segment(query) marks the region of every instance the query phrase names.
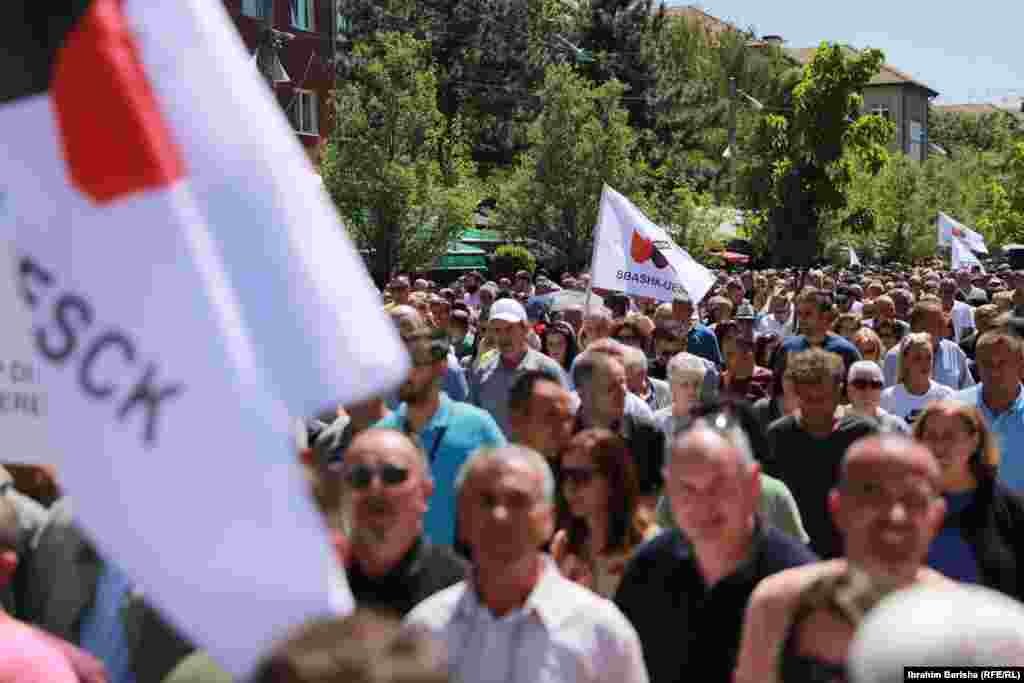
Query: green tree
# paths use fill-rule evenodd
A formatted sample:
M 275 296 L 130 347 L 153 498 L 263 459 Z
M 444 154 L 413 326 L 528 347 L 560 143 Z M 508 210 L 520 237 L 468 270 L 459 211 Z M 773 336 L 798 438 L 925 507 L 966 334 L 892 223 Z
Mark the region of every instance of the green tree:
M 989 205 L 977 223 L 979 227 L 986 235 L 991 236 L 997 244 L 1024 242 L 1024 142 L 1018 142 L 1011 149 L 1002 172 L 1002 178 L 990 180 L 987 193 Z
M 339 84 L 335 97 L 336 125 L 329 137 L 322 164 L 322 175 L 327 189 L 344 216 L 359 247 L 369 254 L 371 272 L 379 283 L 387 280 L 396 268 L 415 269 L 433 260 L 469 221 L 480 197 L 474 169 L 458 126 L 450 127 L 436 106 L 437 81 L 426 44 L 402 33 L 382 33 L 371 41 L 356 44 L 353 51 L 357 64 L 349 81 Z
M 624 194 L 633 191 L 638 171 L 632 159 L 637 138 L 627 122 L 628 115 L 619 102 L 625 86 L 615 80 L 597 87 L 567 65 L 549 66 L 540 96 L 544 106 L 541 114 L 529 129 L 530 147 L 498 185 L 497 222 L 522 237 L 535 239 L 564 252 L 572 266 L 581 266 L 589 260 L 602 189 L 605 182 Z
M 818 258 L 822 248 L 821 220 L 825 213 L 843 208 L 857 159 L 875 173 L 882 168 L 888 158 L 887 145 L 894 131 L 893 124 L 878 116 L 860 116 L 862 89 L 878 71 L 884 57 L 878 49 L 855 52 L 837 45 L 822 43 L 792 94 L 793 112 L 762 116 L 753 144 L 753 163 L 744 171 L 748 174 L 772 179 L 766 195 L 748 194 L 746 201 L 750 208 L 764 211 L 769 232 L 767 241 L 773 264 L 808 266 Z M 749 178 L 745 187 L 757 187 Z
M 512 278 L 519 270 L 526 270 L 532 274 L 536 268 L 536 259 L 527 248 L 519 245 L 502 245 L 497 248 L 492 258 L 491 267 L 492 274 L 495 278 L 500 277 L 507 277 Z
M 929 142 L 936 144 L 954 155 L 972 151 L 1002 151 L 1009 147 L 1012 141 L 1024 138 L 1024 120 L 1017 114 L 1007 111 L 998 111 L 982 114 L 943 111 L 930 106 L 929 111 Z

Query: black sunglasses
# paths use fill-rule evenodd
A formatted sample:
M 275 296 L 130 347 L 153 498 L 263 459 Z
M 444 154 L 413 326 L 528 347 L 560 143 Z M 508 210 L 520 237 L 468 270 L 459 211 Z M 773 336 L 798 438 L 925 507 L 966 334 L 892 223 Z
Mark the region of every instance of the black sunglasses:
M 874 389 L 882 389 L 884 385 L 882 381 L 865 379 L 855 379 L 850 382 L 850 385 L 860 390 L 864 390 L 869 388 Z
M 563 480 L 563 484 L 571 483 L 574 487 L 585 487 L 592 481 L 596 473 L 593 468 L 583 467 L 561 467 L 561 475 Z
M 344 477 L 349 486 L 358 490 L 369 488 L 375 476 L 379 476 L 383 486 L 396 486 L 405 482 L 409 475 L 409 469 L 385 463 L 375 467 L 363 464 L 354 465 L 345 470 Z

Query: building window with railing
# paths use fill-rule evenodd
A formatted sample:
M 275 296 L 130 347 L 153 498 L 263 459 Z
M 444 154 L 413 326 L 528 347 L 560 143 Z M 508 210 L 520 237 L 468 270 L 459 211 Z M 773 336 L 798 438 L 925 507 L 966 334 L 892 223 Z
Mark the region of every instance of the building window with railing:
M 891 113 L 889 108 L 885 106 L 879 105 L 874 107 L 870 110 L 870 114 L 877 115 L 887 120 L 891 120 Z

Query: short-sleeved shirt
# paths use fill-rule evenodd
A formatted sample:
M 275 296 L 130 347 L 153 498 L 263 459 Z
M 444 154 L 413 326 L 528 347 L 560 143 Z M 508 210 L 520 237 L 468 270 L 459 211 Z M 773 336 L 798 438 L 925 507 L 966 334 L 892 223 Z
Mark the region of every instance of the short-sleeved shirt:
M 703 325 L 696 323 L 691 326 L 688 333 L 687 352 L 706 359 L 714 363 L 717 368 L 723 367 L 723 360 L 719 345 L 715 334 Z
M 438 409 L 421 430 L 415 434 L 421 447 L 428 457 L 434 482 L 434 490 L 424 517 L 424 531 L 429 541 L 442 545 L 452 545 L 455 540 L 456 511 L 454 482 L 458 470 L 474 451 L 483 446 L 504 446 L 507 441 L 492 417 L 484 411 L 469 404 L 452 400 L 442 392 Z M 403 402 L 396 411 L 379 422 L 374 426 L 406 432 L 408 406 Z
M 911 394 L 903 383 L 887 388 L 881 393 L 880 406 L 886 412 L 901 418 L 912 425 L 920 413 L 932 402 L 951 398 L 955 392 L 949 387 L 930 380 L 929 389 L 922 395 Z
M 810 538 L 811 549 L 826 560 L 842 555 L 842 540 L 832 521 L 827 502 L 829 493 L 839 480 L 841 462 L 848 448 L 859 439 L 878 432 L 877 424 L 856 416 L 847 416 L 837 420 L 832 432 L 824 438 L 818 438 L 805 431 L 796 416 L 791 415 L 778 419 L 768 427 L 767 433 L 771 454 L 764 464 L 765 472 L 783 481 L 793 494 Z
M 760 580 L 785 569 L 813 562 L 817 559 L 806 547 L 775 528 L 757 523 L 748 557 L 732 573 L 708 588 L 699 569 L 693 546 L 686 541 L 679 530 L 667 530 L 639 548 L 629 563 L 614 599 L 615 603 L 633 624 L 639 635 L 651 680 L 656 683 L 688 682 L 693 680 L 731 682 L 739 647 L 745 610 L 751 593 Z
M 861 354 L 854 345 L 842 336 L 828 333 L 820 346 L 811 344 L 805 335 L 799 335 L 786 338 L 776 353 L 794 353 L 809 350 L 813 347 L 820 348 L 826 351 L 838 354 L 843 360 L 847 372 L 854 363 L 862 360 Z
M 515 368 L 506 367 L 500 354 L 496 353 L 482 362 L 478 368 L 470 374 L 470 403 L 483 409 L 492 416 L 504 434 L 509 434 L 509 418 L 508 403 L 509 391 L 518 377 L 525 372 L 533 370 L 542 370 L 558 378 L 560 384 L 568 390 L 569 384 L 564 372 L 556 361 L 530 347 Z
M 1024 492 L 1024 387 L 1019 388 L 1017 397 L 1006 411 L 996 416 L 983 400 L 983 385 L 977 385 L 956 393 L 955 398 L 967 404 L 977 406 L 982 413 L 989 427 L 998 437 L 1001 453 L 999 469 L 999 478 L 1010 488 L 1018 492 Z
M 951 340 L 941 339 L 933 360 L 932 379 L 955 390 L 959 390 L 975 385 L 975 380 L 970 370 L 967 357 L 963 350 Z M 884 359 L 884 374 L 886 387 L 894 386 L 897 382 L 897 371 L 899 350 L 897 346 L 889 350 Z

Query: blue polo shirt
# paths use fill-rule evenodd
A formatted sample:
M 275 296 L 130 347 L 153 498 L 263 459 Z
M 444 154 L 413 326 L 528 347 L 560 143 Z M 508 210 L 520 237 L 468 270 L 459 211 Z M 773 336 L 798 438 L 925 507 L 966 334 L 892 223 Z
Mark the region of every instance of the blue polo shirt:
M 956 399 L 979 408 L 991 430 L 998 436 L 1001 453 L 999 469 L 999 478 L 1010 488 L 1018 492 L 1024 491 L 1024 387 L 1019 387 L 1017 396 L 1007 410 L 997 416 L 993 412 L 985 403 L 982 396 L 983 386 L 980 384 L 960 391 L 954 395 Z
M 434 482 L 434 490 L 424 517 L 424 532 L 432 543 L 440 545 L 453 545 L 455 538 L 455 526 L 456 512 L 454 483 L 458 470 L 474 451 L 483 446 L 504 446 L 507 442 L 496 422 L 486 411 L 469 404 L 452 400 L 442 391 L 438 410 L 416 435 L 422 448 L 430 461 L 431 472 Z M 375 427 L 406 431 L 407 403 L 402 403 L 397 410 L 377 423 Z
M 821 346 L 823 350 L 837 354 L 843 359 L 847 372 L 852 364 L 863 359 L 857 348 L 845 338 L 839 335 L 828 333 Z M 805 335 L 789 336 L 784 340 L 777 353 L 783 353 L 788 354 L 810 350 L 812 346 Z
M 694 323 L 688 333 L 688 340 L 687 351 L 692 354 L 707 359 L 713 363 L 719 368 L 723 367 L 724 363 L 716 335 L 704 325 L 698 323 Z

